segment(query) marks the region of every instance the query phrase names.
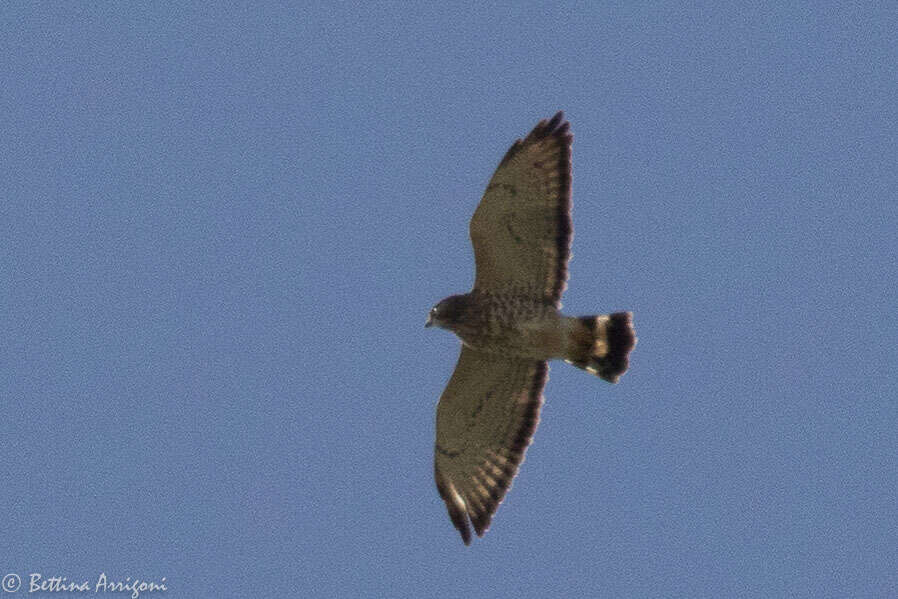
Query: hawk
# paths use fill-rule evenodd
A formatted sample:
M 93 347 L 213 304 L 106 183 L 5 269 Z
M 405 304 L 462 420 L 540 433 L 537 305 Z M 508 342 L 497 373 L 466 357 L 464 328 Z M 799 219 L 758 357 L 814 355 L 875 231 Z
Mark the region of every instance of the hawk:
M 486 532 L 524 457 L 538 423 L 544 385 L 548 377 L 547 360 L 562 359 L 614 384 L 628 368 L 628 357 L 636 342 L 629 311 L 595 316 L 571 317 L 560 314 L 562 294 L 566 286 L 572 234 L 571 207 L 571 132 L 561 111 L 552 118 L 540 121 L 524 140 L 517 139 L 501 160 L 471 220 L 469 231 L 475 254 L 476 277 L 471 292 L 448 297 L 432 307 L 425 326 L 437 326 L 454 332 L 463 342 L 457 365 L 438 403 L 436 418 L 435 481 L 450 517 L 466 545 L 472 541 L 471 526 L 479 537 Z

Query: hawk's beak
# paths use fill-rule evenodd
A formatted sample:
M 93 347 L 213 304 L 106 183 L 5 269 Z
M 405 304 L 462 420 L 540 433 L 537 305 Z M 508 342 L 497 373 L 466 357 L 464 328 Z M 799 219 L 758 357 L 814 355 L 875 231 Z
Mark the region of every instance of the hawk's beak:
M 425 328 L 429 328 L 429 327 L 433 326 L 433 320 L 432 315 L 429 314 L 427 320 L 425 324 Z

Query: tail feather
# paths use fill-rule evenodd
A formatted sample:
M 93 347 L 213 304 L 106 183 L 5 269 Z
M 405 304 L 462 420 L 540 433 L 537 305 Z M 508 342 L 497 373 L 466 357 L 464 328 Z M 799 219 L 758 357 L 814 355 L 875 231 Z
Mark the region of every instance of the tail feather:
M 568 362 L 615 384 L 628 368 L 629 363 L 628 358 L 637 341 L 632 323 L 632 314 L 628 312 L 619 312 L 606 315 L 573 318 L 569 341 Z

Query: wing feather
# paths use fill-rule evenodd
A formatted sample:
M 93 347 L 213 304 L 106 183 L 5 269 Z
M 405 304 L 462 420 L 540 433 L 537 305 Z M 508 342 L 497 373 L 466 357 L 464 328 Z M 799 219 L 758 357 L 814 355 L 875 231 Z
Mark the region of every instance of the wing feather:
M 436 425 L 435 478 L 438 491 L 445 502 L 451 519 L 466 545 L 471 542 L 471 527 L 481 537 L 489 527 L 492 517 L 511 485 L 537 426 L 548 369 L 545 362 L 488 354 L 463 346 L 456 368 L 438 404 Z
M 525 139 L 516 141 L 506 153 L 490 181 L 470 224 L 469 230 L 475 254 L 476 269 L 475 290 L 510 292 L 541 298 L 559 307 L 568 276 L 567 266 L 573 230 L 571 216 L 571 155 L 572 133 L 561 111 L 551 119 L 540 121 Z

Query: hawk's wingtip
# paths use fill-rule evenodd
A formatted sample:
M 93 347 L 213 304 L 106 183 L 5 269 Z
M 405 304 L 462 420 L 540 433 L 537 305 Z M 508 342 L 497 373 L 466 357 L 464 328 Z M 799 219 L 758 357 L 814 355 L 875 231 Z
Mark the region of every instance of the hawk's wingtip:
M 553 130 L 564 122 L 564 114 L 563 110 L 558 110 L 549 121 L 549 129 Z
M 435 472 L 436 483 L 439 494 L 445 503 L 451 520 L 453 524 L 459 532 L 466 547 L 471 544 L 472 538 L 468 515 L 464 501 L 452 484 L 447 482 L 437 468 Z
M 549 119 L 544 119 L 538 123 L 531 134 L 532 135 L 536 134 L 537 137 L 562 136 L 568 135 L 570 130 L 570 123 L 565 119 L 563 110 L 559 110 Z

